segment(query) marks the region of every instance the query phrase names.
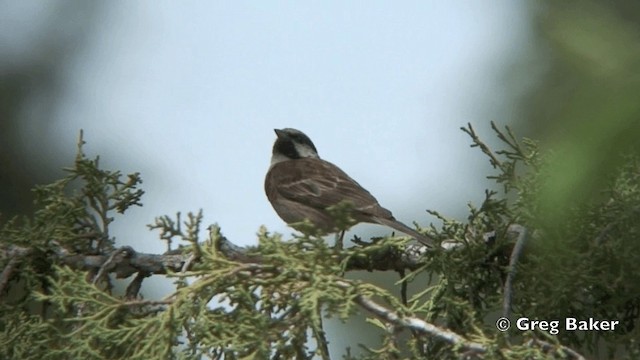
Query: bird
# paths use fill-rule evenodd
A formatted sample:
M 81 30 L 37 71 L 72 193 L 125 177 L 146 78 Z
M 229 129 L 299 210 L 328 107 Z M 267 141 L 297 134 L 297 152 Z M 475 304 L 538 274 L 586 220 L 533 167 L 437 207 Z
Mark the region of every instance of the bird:
M 314 144 L 308 136 L 301 131 L 291 128 L 274 129 L 277 137 L 273 146 L 270 166 L 265 178 L 265 192 L 269 201 L 280 218 L 295 229 L 295 225 L 307 220 L 324 233 L 338 232 L 335 219 L 330 210 L 331 207 L 343 203 L 348 204 L 351 217 L 358 223 L 373 223 L 387 226 L 412 237 L 427 247 L 434 247 L 433 240 L 395 219 L 391 211 L 381 206 L 374 196 L 337 166 L 330 162 L 321 159 Z

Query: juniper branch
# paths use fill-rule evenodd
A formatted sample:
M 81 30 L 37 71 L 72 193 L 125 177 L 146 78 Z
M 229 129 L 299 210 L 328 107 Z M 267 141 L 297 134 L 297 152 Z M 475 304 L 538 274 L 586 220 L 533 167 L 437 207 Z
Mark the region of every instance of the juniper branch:
M 50 243 L 58 245 L 53 249 L 53 257 L 58 263 L 80 270 L 96 272 L 96 282 L 107 273 L 114 273 L 117 278 L 125 278 L 138 273 L 161 275 L 186 271 L 198 260 L 192 251 L 181 249 L 175 249 L 162 254 L 154 254 L 137 252 L 132 247 L 124 247 L 114 250 L 108 254 L 83 254 L 71 252 L 53 241 Z M 431 250 L 420 244 L 408 244 L 401 249 L 393 247 L 381 247 L 371 251 L 366 256 L 348 257 L 345 270 L 350 271 L 364 270 L 369 271 L 412 271 L 417 270 L 424 266 L 428 260 L 424 255 Z M 225 237 L 221 235 L 214 239 L 216 250 L 227 259 L 243 263 L 258 263 L 262 262 L 261 256 L 253 251 L 253 247 L 244 247 L 234 244 Z M 7 261 L 17 258 L 11 266 L 16 266 L 18 261 L 34 250 L 27 247 L 15 245 L 0 246 L 0 262 Z M 459 246 L 442 246 L 441 251 L 455 251 Z M 451 242 L 446 239 L 443 243 Z
M 91 271 L 97 272 L 96 280 L 108 273 L 113 273 L 118 278 L 127 278 L 139 272 L 158 275 L 181 272 L 188 269 L 193 263 L 197 262 L 192 253 L 181 250 L 175 250 L 162 254 L 154 254 L 137 252 L 133 248 L 127 247 L 123 249 L 118 249 L 111 253 L 98 255 L 73 253 L 63 248 L 57 248 L 52 256 L 59 263 L 78 270 Z M 352 258 L 348 260 L 347 270 L 383 271 L 401 269 L 416 270 L 425 264 L 426 260 L 421 258 L 418 252 L 421 245 L 407 247 L 406 253 L 399 253 L 394 249 L 384 248 L 371 255 L 378 259 L 388 259 L 388 261 L 372 261 L 361 258 Z M 217 244 L 218 251 L 227 259 L 244 263 L 251 262 L 261 262 L 260 256 L 251 252 L 252 247 L 240 247 L 222 237 Z M 28 254 L 33 250 L 29 248 L 16 245 L 0 246 L 0 261 L 13 261 L 10 267 L 5 266 L 3 273 L 9 275 L 11 270 L 25 257 L 14 254 Z M 5 278 L 0 275 L 0 280 Z M 4 283 L 0 281 L 0 286 Z

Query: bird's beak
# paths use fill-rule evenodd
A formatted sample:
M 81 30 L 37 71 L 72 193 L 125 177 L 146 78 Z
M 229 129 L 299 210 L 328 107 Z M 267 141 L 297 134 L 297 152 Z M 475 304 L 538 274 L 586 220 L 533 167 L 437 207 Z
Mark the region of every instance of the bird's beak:
M 274 129 L 274 131 L 279 139 L 285 138 L 286 137 L 286 133 L 282 130 L 278 129 Z

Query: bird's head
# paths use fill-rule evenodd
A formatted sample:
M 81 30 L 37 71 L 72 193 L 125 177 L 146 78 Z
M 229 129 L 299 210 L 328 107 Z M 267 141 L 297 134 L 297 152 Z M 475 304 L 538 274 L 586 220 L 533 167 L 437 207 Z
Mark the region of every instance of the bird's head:
M 319 158 L 318 153 L 313 143 L 309 137 L 301 131 L 291 128 L 287 128 L 283 129 L 274 129 L 277 136 L 273 149 L 271 163 L 272 167 L 275 164 L 283 161 L 292 160 L 303 158 Z

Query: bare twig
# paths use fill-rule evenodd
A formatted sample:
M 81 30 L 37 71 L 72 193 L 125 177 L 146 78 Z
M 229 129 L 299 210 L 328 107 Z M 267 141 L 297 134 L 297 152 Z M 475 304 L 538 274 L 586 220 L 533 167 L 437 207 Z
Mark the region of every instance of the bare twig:
M 108 258 L 104 262 L 100 267 L 98 272 L 93 280 L 94 285 L 107 273 L 112 271 L 109 270 L 117 264 L 115 260 L 117 256 L 122 256 L 127 257 L 130 251 L 134 250 L 129 247 L 123 247 L 112 251 Z
M 2 297 L 2 295 L 12 275 L 14 270 L 20 261 L 21 260 L 17 257 L 12 257 L 7 264 L 0 275 L 0 297 Z
M 199 256 L 194 253 L 191 253 L 183 264 L 182 269 L 181 267 L 181 272 L 183 272 L 183 273 L 188 271 Z
M 407 306 L 408 302 L 408 297 L 407 293 L 408 289 L 408 279 L 405 278 L 406 274 L 405 270 L 401 268 L 398 272 L 402 280 L 401 283 L 401 298 L 403 305 Z
M 322 310 L 319 306 L 316 310 L 318 318 L 318 327 L 313 326 L 312 330 L 317 343 L 317 352 L 319 352 L 322 360 L 330 360 L 330 355 L 328 345 L 328 341 L 324 329 L 322 315 Z
M 126 289 L 125 296 L 127 299 L 136 299 L 138 296 L 142 283 L 145 278 L 150 276 L 150 274 L 148 273 L 142 272 L 138 272 L 136 276 L 127 287 Z
M 0 275 L 0 298 L 2 298 L 6 288 L 12 276 L 14 271 L 22 259 L 32 253 L 32 249 L 13 246 L 5 249 L 0 249 L 0 260 L 8 260 L 8 261 Z
M 386 307 L 363 295 L 355 296 L 355 302 L 381 320 L 394 325 L 409 329 L 420 334 L 432 336 L 438 339 L 466 350 L 478 353 L 483 353 L 487 351 L 486 347 L 482 344 L 470 341 L 458 334 L 448 330 L 438 327 L 419 318 L 400 315 L 395 311 Z M 338 284 L 345 288 L 354 286 L 346 281 L 339 281 Z
M 152 274 L 166 274 L 170 272 L 175 273 L 180 272 L 191 254 L 187 253 L 181 253 L 155 254 L 139 253 L 128 247 L 127 256 L 118 256 L 113 259 L 112 265 L 104 269 L 110 273 L 115 273 L 117 278 L 126 278 L 136 273 L 141 272 Z M 71 254 L 63 249 L 58 249 L 56 255 L 59 262 L 72 268 L 82 270 L 99 270 L 107 260 L 109 256 L 103 255 L 93 255 Z
M 502 316 L 507 318 L 510 316 L 513 296 L 513 282 L 515 277 L 517 264 L 526 243 L 527 237 L 527 230 L 524 226 L 514 224 L 509 227 L 509 231 L 518 233 L 518 237 L 511 254 L 509 266 L 503 292 L 503 312 Z
M 611 222 L 603 229 L 602 229 L 598 235 L 595 240 L 596 245 L 601 245 L 604 241 L 609 232 L 616 226 L 616 223 L 612 222 Z

